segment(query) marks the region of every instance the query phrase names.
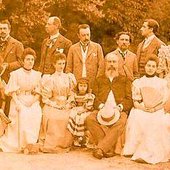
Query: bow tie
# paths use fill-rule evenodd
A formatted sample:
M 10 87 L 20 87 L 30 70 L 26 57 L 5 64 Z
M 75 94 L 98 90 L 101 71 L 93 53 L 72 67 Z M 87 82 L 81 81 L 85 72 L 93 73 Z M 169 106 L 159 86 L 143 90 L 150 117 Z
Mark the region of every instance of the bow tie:
M 55 39 L 48 39 L 46 44 L 47 46 L 47 47 L 51 48 L 54 44 L 57 38 L 53 38 Z

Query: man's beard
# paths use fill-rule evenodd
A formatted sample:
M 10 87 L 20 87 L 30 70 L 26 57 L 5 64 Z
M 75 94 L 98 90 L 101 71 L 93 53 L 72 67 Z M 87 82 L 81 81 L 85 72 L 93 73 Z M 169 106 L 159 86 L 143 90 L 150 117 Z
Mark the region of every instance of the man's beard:
M 110 66 L 106 71 L 106 76 L 109 77 L 114 77 L 118 76 L 118 72 L 116 68 L 112 66 Z

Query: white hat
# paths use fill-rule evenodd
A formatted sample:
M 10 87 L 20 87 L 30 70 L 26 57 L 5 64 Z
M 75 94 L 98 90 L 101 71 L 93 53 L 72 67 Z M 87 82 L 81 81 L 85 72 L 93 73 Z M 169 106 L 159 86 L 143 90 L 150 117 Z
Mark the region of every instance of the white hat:
M 105 126 L 111 125 L 115 123 L 119 120 L 120 116 L 120 114 L 119 110 L 114 108 L 115 107 L 104 107 L 98 112 L 97 117 L 98 122 L 102 125 L 107 125 Z

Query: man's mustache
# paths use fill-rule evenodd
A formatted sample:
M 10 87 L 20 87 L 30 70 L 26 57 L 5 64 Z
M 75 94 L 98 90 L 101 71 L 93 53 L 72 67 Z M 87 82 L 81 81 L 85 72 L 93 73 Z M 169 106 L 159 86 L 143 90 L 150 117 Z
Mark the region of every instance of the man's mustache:
M 108 69 L 108 71 L 113 70 L 115 71 L 117 69 L 113 66 L 110 66 Z

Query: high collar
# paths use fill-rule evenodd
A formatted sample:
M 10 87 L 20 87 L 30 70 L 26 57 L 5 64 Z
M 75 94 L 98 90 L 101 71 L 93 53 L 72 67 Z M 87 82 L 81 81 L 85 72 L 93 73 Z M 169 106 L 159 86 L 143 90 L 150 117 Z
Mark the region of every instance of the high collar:
M 55 71 L 55 73 L 53 74 L 60 76 L 63 74 L 63 70 L 62 72 Z
M 123 51 L 119 48 L 116 49 L 120 52 L 118 53 L 125 54 L 126 55 L 128 51 L 128 49 L 124 51 Z
M 57 39 L 60 34 L 59 31 L 57 34 L 50 36 L 50 40 Z

